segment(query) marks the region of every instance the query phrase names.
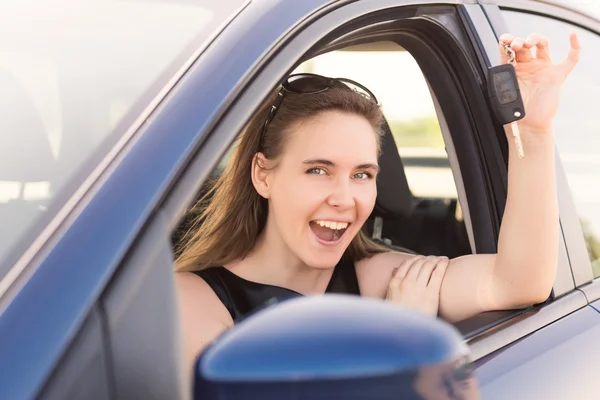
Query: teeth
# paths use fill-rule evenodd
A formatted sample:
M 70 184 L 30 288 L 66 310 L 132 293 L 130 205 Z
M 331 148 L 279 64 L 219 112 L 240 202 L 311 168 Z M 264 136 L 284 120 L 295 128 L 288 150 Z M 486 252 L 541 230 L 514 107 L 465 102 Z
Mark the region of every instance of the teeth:
M 326 227 L 331 229 L 338 230 L 347 228 L 348 224 L 349 223 L 341 222 L 327 221 L 321 220 L 317 220 L 316 223 L 323 227 Z

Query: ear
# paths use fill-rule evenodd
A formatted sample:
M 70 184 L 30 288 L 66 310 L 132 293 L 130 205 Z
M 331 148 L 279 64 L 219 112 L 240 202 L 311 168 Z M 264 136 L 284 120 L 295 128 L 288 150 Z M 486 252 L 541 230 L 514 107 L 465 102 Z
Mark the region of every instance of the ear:
M 266 158 L 263 153 L 259 153 L 261 152 L 255 154 L 252 161 L 251 170 L 251 175 L 252 181 L 256 191 L 264 198 L 268 199 L 270 195 L 270 171 L 267 167 L 268 160 Z

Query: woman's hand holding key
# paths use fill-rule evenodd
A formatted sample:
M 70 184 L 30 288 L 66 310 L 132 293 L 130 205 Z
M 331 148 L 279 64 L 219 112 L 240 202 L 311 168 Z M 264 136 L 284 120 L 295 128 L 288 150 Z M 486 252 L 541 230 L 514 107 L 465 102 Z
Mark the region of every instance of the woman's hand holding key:
M 545 132 L 550 130 L 552 119 L 558 110 L 561 88 L 565 80 L 579 61 L 581 47 L 577 34 L 573 33 L 570 36 L 570 49 L 566 59 L 557 63 L 553 63 L 550 56 L 550 50 L 547 37 L 537 34 L 532 34 L 526 40 L 509 34 L 502 35 L 500 39 L 500 51 L 502 64 L 508 62 L 508 56 L 503 44 L 509 45 L 516 54 L 516 63 L 515 67 L 526 112 L 526 116 L 519 122 L 521 130 L 527 129 L 536 132 Z M 535 48 L 535 56 L 531 50 Z

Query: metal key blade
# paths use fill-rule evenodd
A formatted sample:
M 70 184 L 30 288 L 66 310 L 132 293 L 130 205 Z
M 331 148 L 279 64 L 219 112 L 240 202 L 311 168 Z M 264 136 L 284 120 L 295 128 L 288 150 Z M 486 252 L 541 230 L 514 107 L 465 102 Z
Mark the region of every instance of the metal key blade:
M 519 159 L 523 159 L 524 157 L 524 152 L 520 135 L 519 126 L 518 128 L 518 124 L 516 121 L 511 123 L 511 128 L 517 151 L 517 154 Z

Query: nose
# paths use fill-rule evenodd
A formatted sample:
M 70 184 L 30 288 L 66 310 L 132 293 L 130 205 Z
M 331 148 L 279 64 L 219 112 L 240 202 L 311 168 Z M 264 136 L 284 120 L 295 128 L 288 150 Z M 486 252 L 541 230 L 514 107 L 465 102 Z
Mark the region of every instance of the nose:
M 337 208 L 341 210 L 345 210 L 354 207 L 354 198 L 351 186 L 351 183 L 349 179 L 337 179 L 334 187 L 332 192 L 328 198 L 327 203 L 331 206 Z

